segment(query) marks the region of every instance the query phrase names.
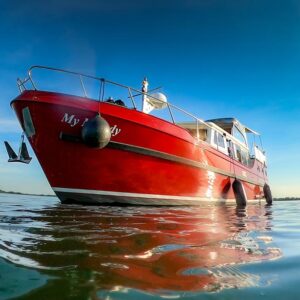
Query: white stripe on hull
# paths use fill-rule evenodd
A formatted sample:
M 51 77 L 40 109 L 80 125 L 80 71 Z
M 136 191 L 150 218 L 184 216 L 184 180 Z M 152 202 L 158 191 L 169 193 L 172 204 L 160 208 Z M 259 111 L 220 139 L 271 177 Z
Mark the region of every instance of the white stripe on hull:
M 236 199 L 231 199 L 199 197 L 182 196 L 164 195 L 120 192 L 106 191 L 96 190 L 76 189 L 53 187 L 53 189 L 62 202 L 74 201 L 75 202 L 94 204 L 111 203 L 116 203 L 138 205 L 198 205 L 204 202 L 225 203 L 236 203 Z M 258 202 L 261 200 L 254 199 L 256 200 L 251 200 L 251 202 Z

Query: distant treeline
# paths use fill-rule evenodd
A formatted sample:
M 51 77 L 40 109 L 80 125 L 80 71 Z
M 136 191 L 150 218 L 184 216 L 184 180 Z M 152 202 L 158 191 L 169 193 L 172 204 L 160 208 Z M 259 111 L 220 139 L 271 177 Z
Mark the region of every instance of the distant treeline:
M 5 191 L 4 191 L 0 189 L 0 193 L 10 194 L 23 195 L 38 196 L 47 196 L 54 197 L 55 195 L 39 194 L 22 193 L 21 192 Z
M 282 198 L 273 198 L 274 201 L 289 201 L 300 200 L 300 197 L 286 197 Z

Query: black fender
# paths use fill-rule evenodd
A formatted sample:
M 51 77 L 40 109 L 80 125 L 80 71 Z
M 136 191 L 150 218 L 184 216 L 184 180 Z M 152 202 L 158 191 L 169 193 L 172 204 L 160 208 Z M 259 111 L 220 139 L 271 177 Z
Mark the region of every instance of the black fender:
M 265 197 L 267 204 L 271 205 L 273 201 L 273 199 L 270 187 L 268 184 L 265 184 L 263 188 L 264 197 Z
M 111 138 L 111 131 L 110 127 L 108 123 L 105 119 L 101 117 L 99 113 L 95 116 L 95 117 L 88 120 L 84 125 L 81 132 L 81 136 L 83 141 L 87 146 L 101 149 L 105 147 L 109 142 Z
M 242 207 L 247 205 L 247 198 L 246 193 L 243 186 L 242 182 L 236 179 L 235 179 L 232 185 L 232 186 L 234 193 L 236 201 L 237 206 Z

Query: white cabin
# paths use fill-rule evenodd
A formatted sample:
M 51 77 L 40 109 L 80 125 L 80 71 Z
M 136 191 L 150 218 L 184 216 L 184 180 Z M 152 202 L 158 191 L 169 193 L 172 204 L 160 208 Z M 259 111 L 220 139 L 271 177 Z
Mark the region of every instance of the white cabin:
M 242 125 L 236 118 L 221 118 L 219 119 L 212 119 L 201 123 L 191 122 L 176 124 L 186 129 L 195 139 L 204 141 L 221 152 L 248 166 L 252 166 L 254 158 L 265 164 L 266 162 L 266 157 L 263 152 L 255 145 L 251 156 L 247 138 L 247 133 L 251 133 L 256 135 L 260 135 L 251 129 Z

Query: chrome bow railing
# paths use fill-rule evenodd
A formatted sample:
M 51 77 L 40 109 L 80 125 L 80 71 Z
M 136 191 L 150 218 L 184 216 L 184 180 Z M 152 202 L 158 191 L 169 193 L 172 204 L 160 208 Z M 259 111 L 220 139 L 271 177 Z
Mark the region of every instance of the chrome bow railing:
M 158 101 L 162 101 L 159 99 L 154 97 L 154 96 L 137 89 L 112 81 L 102 78 L 94 76 L 68 70 L 50 67 L 44 66 L 36 65 L 31 67 L 28 71 L 28 76 L 23 80 L 17 78 L 17 85 L 21 93 L 26 90 L 27 90 L 26 85 L 31 84 L 31 89 L 38 90 L 37 84 L 33 77 L 33 71 L 37 69 L 41 69 L 56 72 L 64 73 L 73 76 L 77 77 L 83 93 L 84 97 L 88 98 L 87 90 L 83 79 L 90 79 L 98 81 L 99 83 L 98 101 L 104 101 L 105 87 L 108 84 L 116 86 L 122 88 L 126 89 L 128 93 L 128 97 L 130 100 L 134 109 L 137 109 L 137 105 L 135 99 L 136 96 L 141 95 L 145 95 L 155 99 Z M 170 117 L 173 123 L 176 124 L 174 116 L 174 109 L 182 113 L 194 121 L 197 128 L 197 130 L 200 123 L 210 128 L 213 126 L 200 119 L 188 112 L 168 102 L 166 103 L 169 113 Z

